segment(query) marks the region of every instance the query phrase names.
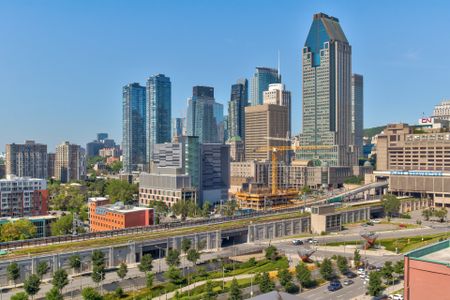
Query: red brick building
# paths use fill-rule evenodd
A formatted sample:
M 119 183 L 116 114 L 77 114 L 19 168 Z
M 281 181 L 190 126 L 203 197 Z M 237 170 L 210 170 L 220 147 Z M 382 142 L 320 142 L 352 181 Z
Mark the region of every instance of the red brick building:
M 404 300 L 440 299 L 450 299 L 450 240 L 446 240 L 441 242 L 412 251 L 406 254 L 404 258 L 405 263 L 404 278 Z
M 90 230 L 91 232 L 104 231 L 128 228 L 133 227 L 154 225 L 154 212 L 153 208 L 139 207 L 124 205 L 121 201 L 111 205 L 108 198 L 98 197 L 96 198 L 89 198 L 89 218 Z

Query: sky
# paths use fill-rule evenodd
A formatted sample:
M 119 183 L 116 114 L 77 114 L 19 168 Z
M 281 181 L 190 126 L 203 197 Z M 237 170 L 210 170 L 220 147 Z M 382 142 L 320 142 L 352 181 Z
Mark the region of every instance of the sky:
M 94 139 L 97 132 L 108 132 L 116 141 L 121 142 L 122 116 L 122 86 L 135 81 L 144 84 L 149 76 L 162 72 L 172 80 L 172 116 L 177 117 L 186 115 L 186 100 L 191 94 L 193 85 L 209 85 L 215 88 L 216 101 L 226 105 L 230 97 L 231 85 L 241 77 L 251 78 L 256 66 L 276 67 L 278 50 L 281 56 L 281 70 L 283 81 L 291 92 L 293 105 L 292 120 L 293 132 L 297 134 L 301 129 L 301 67 L 300 54 L 310 27 L 314 13 L 322 12 L 337 17 L 352 47 L 352 72 L 364 75 L 364 125 L 370 127 L 395 122 L 415 123 L 423 114 L 430 115 L 435 104 L 450 97 L 450 32 L 450 1 L 402 1 L 380 0 L 374 1 L 240 0 L 151 0 L 80 0 L 76 1 L 60 0 L 48 1 L 0 0 L 0 153 L 4 148 L 4 144 L 32 139 L 49 145 L 49 153 L 58 144 L 66 140 L 83 145 Z

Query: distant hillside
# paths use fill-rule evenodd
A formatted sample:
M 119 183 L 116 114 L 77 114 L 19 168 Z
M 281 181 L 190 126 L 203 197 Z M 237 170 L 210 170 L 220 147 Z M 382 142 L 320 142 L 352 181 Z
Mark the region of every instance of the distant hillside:
M 378 126 L 380 127 L 375 127 L 364 129 L 363 133 L 364 137 L 368 137 L 370 139 L 377 134 L 381 133 L 381 131 L 383 131 L 386 126 Z

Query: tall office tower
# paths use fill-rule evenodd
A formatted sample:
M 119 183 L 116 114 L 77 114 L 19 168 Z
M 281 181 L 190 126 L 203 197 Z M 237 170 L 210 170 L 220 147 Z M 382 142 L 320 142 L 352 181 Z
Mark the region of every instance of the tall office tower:
M 351 166 L 357 164 L 357 154 L 354 150 L 352 134 L 351 83 L 352 72 L 351 67 L 351 48 L 337 18 L 331 17 L 322 13 L 314 15 L 313 22 L 302 52 L 303 98 L 303 131 L 300 137 L 300 145 L 305 146 L 322 146 L 321 148 L 307 149 L 300 150 L 296 155 L 299 160 L 317 160 L 326 163 L 330 166 Z
M 47 164 L 48 178 L 52 178 L 55 177 L 55 168 L 56 154 L 54 153 L 48 153 L 47 156 Z
M 83 180 L 86 173 L 85 150 L 78 145 L 75 144 L 71 144 L 67 141 L 56 147 L 55 162 L 55 178 L 60 181 L 64 183 L 73 180 Z
M 112 148 L 116 147 L 116 145 L 114 139 L 108 139 L 108 134 L 106 133 L 97 133 L 97 139 L 93 141 L 86 144 L 86 156 L 89 157 L 99 156 L 100 154 L 100 150 L 106 148 Z
M 97 133 L 97 140 L 99 141 L 103 141 L 108 139 L 108 133 Z
M 450 122 L 450 100 L 443 100 L 440 104 L 436 105 L 433 112 L 433 116 L 438 119 L 445 120 L 449 120 Z
M 190 176 L 191 183 L 193 187 L 199 188 L 201 181 L 200 175 L 201 169 L 201 159 L 200 154 L 201 145 L 197 136 L 184 136 L 185 150 L 185 170 L 186 174 Z
M 137 83 L 132 83 L 123 87 L 123 137 L 122 141 L 123 157 L 123 168 L 125 172 L 143 170 L 146 164 L 146 88 Z
M 243 139 L 245 135 L 245 108 L 248 104 L 248 83 L 247 79 L 240 79 L 237 83 L 232 85 L 231 90 L 231 95 L 228 108 L 228 138 L 238 137 Z
M 172 140 L 180 140 L 181 137 L 186 135 L 186 118 L 173 118 L 172 123 Z
M 289 110 L 287 106 L 284 106 L 272 104 L 261 104 L 263 105 L 249 106 L 245 108 L 245 158 L 247 161 L 254 160 L 271 160 L 271 154 L 270 147 L 279 146 L 288 146 L 290 141 L 286 139 L 289 132 Z M 287 155 L 283 155 L 283 159 L 280 154 L 279 160 L 287 161 Z
M 264 104 L 274 104 L 284 106 L 288 108 L 288 114 L 289 132 L 286 138 L 290 138 L 291 132 L 291 92 L 285 89 L 285 85 L 280 83 L 270 84 L 268 90 L 263 92 L 263 100 Z
M 355 150 L 360 158 L 363 154 L 362 152 L 363 148 L 363 129 L 364 124 L 363 113 L 363 105 L 364 101 L 363 92 L 363 76 L 358 74 L 353 74 L 352 77 L 352 125 L 353 145 L 355 146 Z
M 201 152 L 200 156 L 201 160 L 201 178 L 199 190 L 199 198 L 201 203 L 210 202 L 210 204 L 217 204 L 228 199 L 228 191 L 230 184 L 230 146 L 219 143 L 208 143 L 201 145 Z
M 222 104 L 215 102 L 213 106 L 214 118 L 216 123 L 217 129 L 217 140 L 216 142 L 220 143 L 224 143 L 225 141 L 225 120 L 223 110 L 223 104 Z
M 152 145 L 154 145 L 171 141 L 171 123 L 172 119 L 171 114 L 171 83 L 170 78 L 162 74 L 158 74 L 150 77 L 147 81 L 147 130 L 147 163 L 151 162 Z
M 223 120 L 224 126 L 224 142 L 228 141 L 229 137 L 229 119 L 228 115 L 225 115 L 224 118 L 224 122 Z
M 218 115 L 219 107 L 215 105 L 214 94 L 214 87 L 198 86 L 193 86 L 193 96 L 188 99 L 187 124 L 187 136 L 199 136 L 199 143 L 213 143 L 222 142 L 219 137 L 218 132 L 218 123 L 215 116 Z M 223 114 L 223 106 L 222 108 L 222 116 Z
M 12 174 L 21 177 L 28 177 L 46 179 L 48 175 L 47 164 L 47 145 L 36 143 L 33 141 L 26 141 L 25 144 L 6 144 L 6 175 Z
M 277 69 L 262 67 L 257 67 L 253 77 L 251 81 L 250 102 L 252 106 L 263 104 L 263 92 L 267 90 L 270 84 L 275 83 L 281 83 L 281 76 Z

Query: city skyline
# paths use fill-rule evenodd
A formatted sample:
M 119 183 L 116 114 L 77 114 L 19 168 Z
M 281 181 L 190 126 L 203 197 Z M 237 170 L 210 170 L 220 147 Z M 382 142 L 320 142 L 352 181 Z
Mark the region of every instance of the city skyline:
M 408 8 L 391 2 L 387 11 L 381 3 L 299 3 L 289 0 L 276 7 L 284 14 L 273 28 L 259 29 L 249 21 L 270 11 L 275 2 L 267 1 L 257 7 L 250 1 L 242 5 L 244 9 L 235 16 L 238 21 L 231 25 L 224 16 L 234 6 L 224 2 L 209 8 L 202 0 L 188 4 L 178 1 L 148 3 L 136 1 L 143 8 L 138 12 L 122 4 L 111 4 L 105 11 L 99 3 L 90 4 L 91 11 L 86 12 L 84 3 L 61 2 L 53 7 L 28 3 L 1 3 L 0 15 L 5 25 L 0 31 L 6 45 L 0 52 L 0 85 L 5 91 L 0 104 L 10 112 L 0 118 L 0 126 L 12 129 L 0 132 L 0 144 L 19 143 L 32 139 L 48 145 L 49 151 L 65 139 L 84 146 L 95 132 L 109 131 L 112 138 L 121 143 L 121 87 L 131 82 L 145 83 L 145 79 L 154 74 L 163 73 L 170 77 L 173 83 L 173 117 L 185 117 L 186 100 L 193 85 L 207 85 L 215 88 L 217 102 L 226 105 L 229 100 L 229 91 L 236 78 L 251 78 L 256 66 L 277 67 L 277 52 L 281 53 L 281 80 L 292 93 L 292 133 L 296 135 L 301 131 L 301 91 L 300 62 L 302 45 L 307 35 L 312 14 L 322 12 L 338 17 L 353 47 L 353 71 L 365 76 L 365 128 L 399 121 L 413 123 L 423 113 L 431 115 L 433 106 L 448 96 L 445 83 L 449 80 L 444 68 L 450 64 L 447 57 L 438 58 L 439 48 L 445 47 L 448 39 L 436 39 L 437 31 L 448 28 L 448 20 L 433 17 L 445 9 L 449 4 L 428 5 L 411 2 Z M 156 48 L 144 42 L 142 47 L 118 46 L 118 35 L 158 22 L 160 18 L 167 18 L 177 30 L 167 28 L 153 37 L 161 43 Z M 176 16 L 193 12 L 206 18 L 187 22 L 182 29 Z M 195 34 L 206 34 L 211 41 L 187 51 L 196 41 L 189 41 Z M 127 19 L 137 19 L 129 24 L 118 24 L 112 19 L 120 13 Z M 156 17 L 139 20 L 132 13 L 140 14 L 154 11 Z M 19 114 L 25 116 L 29 122 L 16 123 L 14 118 Z M 377 13 L 383 16 L 383 24 L 376 23 Z M 389 112 L 382 108 L 387 105 L 391 105 Z M 436 34 L 427 35 L 431 27 Z M 404 14 L 395 13 L 401 7 Z M 235 31 L 238 26 L 244 33 Z M 380 39 L 384 50 L 380 51 Z M 35 122 L 41 126 L 29 126 Z M 131 38 L 138 33 L 129 33 Z M 179 42 L 170 42 L 177 37 Z M 244 15 L 248 21 L 241 20 Z

